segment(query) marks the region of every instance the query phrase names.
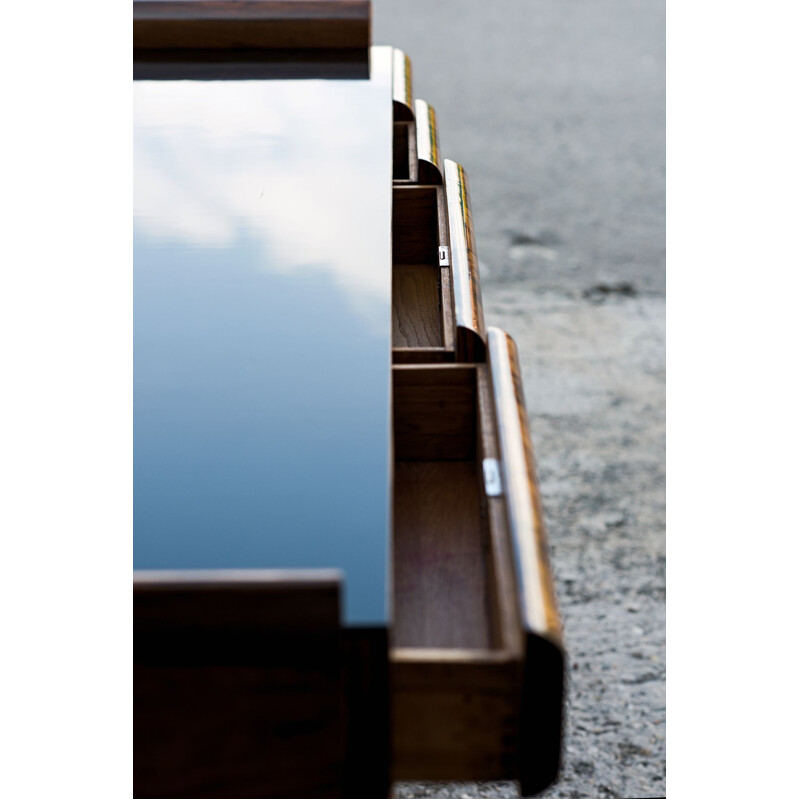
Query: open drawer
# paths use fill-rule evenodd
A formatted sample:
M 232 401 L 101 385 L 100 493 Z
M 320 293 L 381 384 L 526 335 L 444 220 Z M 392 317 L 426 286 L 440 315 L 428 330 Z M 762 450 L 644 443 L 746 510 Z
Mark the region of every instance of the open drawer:
M 418 363 L 452 361 L 455 357 L 455 321 L 444 191 L 441 186 L 417 185 L 395 185 L 393 191 L 392 232 L 392 334 L 394 363 Z
M 515 346 L 502 330 L 490 329 L 488 364 L 400 365 L 394 367 L 394 429 L 395 451 L 393 559 L 394 616 L 390 662 L 394 779 L 432 780 L 521 779 L 524 794 L 538 792 L 555 778 L 559 766 L 563 685 L 563 657 L 560 632 Z
M 450 361 L 483 361 L 485 357 L 485 335 L 478 263 L 466 175 L 459 164 L 445 159 L 445 185 L 394 184 L 392 220 L 392 338 L 394 363 L 438 363 Z

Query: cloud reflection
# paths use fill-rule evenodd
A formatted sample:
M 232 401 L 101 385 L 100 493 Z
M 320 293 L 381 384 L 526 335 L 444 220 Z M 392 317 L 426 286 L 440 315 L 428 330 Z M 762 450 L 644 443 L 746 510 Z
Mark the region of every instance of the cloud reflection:
M 388 614 L 386 584 L 389 508 L 391 324 L 391 95 L 388 79 L 382 83 L 362 81 L 139 81 L 134 83 L 134 568 L 139 569 L 281 568 L 340 568 L 345 574 L 344 620 L 349 624 L 385 624 Z
M 380 217 L 391 213 L 391 164 L 379 143 L 391 151 L 390 129 L 391 101 L 385 86 L 367 81 L 309 81 L 138 81 L 134 83 L 134 221 L 134 236 L 193 247 L 236 248 L 240 238 L 260 241 L 263 246 L 252 267 L 277 273 L 309 268 L 329 270 L 332 278 L 346 293 L 354 310 L 378 326 L 389 325 L 385 305 L 390 301 L 391 279 L 377 264 L 385 262 L 390 243 Z M 386 171 L 385 194 L 376 197 L 375 172 Z

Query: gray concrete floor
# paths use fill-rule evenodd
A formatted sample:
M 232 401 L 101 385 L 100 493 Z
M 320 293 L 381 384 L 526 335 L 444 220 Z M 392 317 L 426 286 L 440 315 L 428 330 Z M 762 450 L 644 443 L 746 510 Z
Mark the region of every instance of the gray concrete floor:
M 664 3 L 632 0 L 497 0 L 491 3 L 460 0 L 374 0 L 373 42 L 403 47 L 413 61 L 415 95 L 429 101 L 437 111 L 443 153 L 463 164 L 470 178 L 487 323 L 507 329 L 519 345 L 569 657 L 569 690 L 564 767 L 561 778 L 543 797 L 657 797 L 665 795 L 665 30 Z M 400 797 L 516 797 L 519 791 L 514 783 L 486 784 L 400 784 Z

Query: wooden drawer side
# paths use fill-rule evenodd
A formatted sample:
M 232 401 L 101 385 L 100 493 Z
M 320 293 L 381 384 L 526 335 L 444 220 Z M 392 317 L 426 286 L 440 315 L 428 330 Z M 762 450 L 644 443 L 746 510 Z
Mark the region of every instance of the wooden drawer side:
M 498 456 L 489 374 L 486 365 L 394 366 L 395 484 L 394 537 L 393 547 L 394 599 L 390 684 L 392 696 L 393 770 L 394 779 L 463 780 L 512 778 L 516 775 L 523 651 L 506 519 L 503 510 L 487 502 L 482 461 Z

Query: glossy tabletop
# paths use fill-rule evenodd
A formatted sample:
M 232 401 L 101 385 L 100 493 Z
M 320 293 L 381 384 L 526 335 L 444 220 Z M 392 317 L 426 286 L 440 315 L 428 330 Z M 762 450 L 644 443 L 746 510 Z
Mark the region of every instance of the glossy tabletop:
M 390 509 L 391 247 L 392 136 L 391 50 L 373 48 L 370 80 L 134 81 L 134 568 L 143 570 L 294 569 L 337 568 L 343 572 L 343 623 L 353 625 L 385 625 L 388 614 L 387 580 Z

